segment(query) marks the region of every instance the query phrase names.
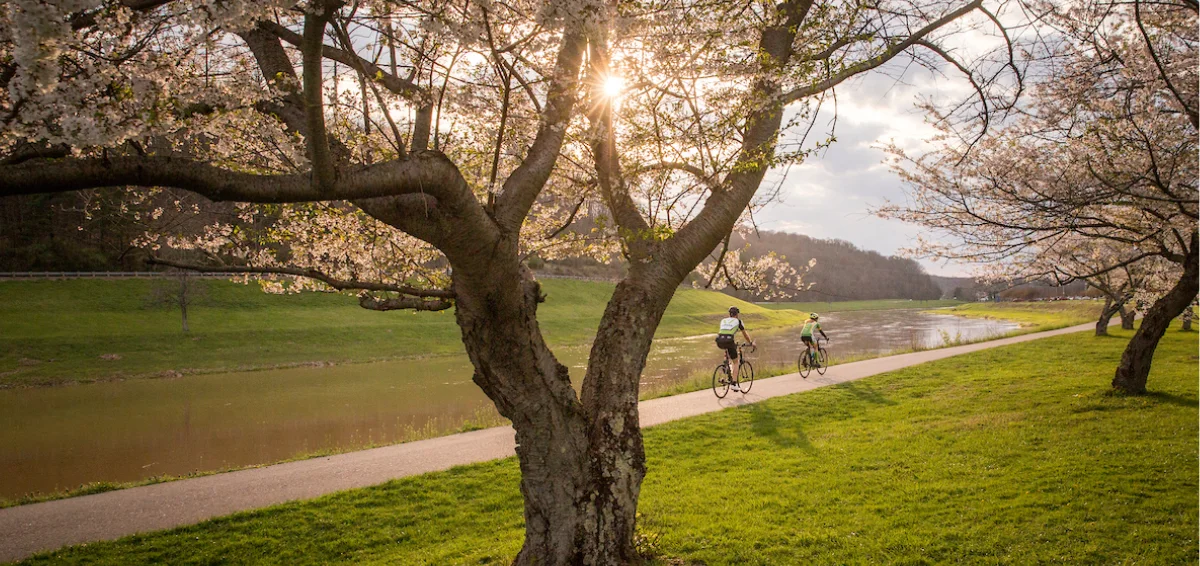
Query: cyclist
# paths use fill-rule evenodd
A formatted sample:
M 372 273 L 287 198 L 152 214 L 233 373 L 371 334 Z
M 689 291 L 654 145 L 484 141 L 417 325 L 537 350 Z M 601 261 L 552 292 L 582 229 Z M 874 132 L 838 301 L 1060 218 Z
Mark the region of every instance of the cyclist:
M 809 318 L 803 325 L 801 335 L 801 339 L 804 344 L 806 349 L 806 353 L 810 358 L 810 367 L 817 367 L 819 364 L 817 357 L 818 350 L 814 340 L 814 331 L 820 333 L 820 335 L 828 341 L 828 337 L 824 332 L 819 322 L 819 314 L 815 313 L 810 313 Z
M 731 368 L 731 377 L 739 375 L 740 364 L 736 339 L 736 333 L 740 331 L 747 342 L 753 345 L 753 341 L 748 335 L 742 322 L 739 317 L 741 311 L 736 307 L 730 307 L 728 312 L 729 316 L 721 320 L 716 340 L 718 347 L 726 351 L 726 361 L 732 361 Z M 737 383 L 735 377 L 732 384 L 732 390 L 740 393 L 740 388 Z

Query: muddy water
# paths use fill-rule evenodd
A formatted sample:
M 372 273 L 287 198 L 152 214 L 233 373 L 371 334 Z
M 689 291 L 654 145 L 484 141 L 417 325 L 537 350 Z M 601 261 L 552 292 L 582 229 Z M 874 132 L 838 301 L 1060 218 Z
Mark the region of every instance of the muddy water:
M 0 497 L 13 498 L 31 492 L 49 492 L 98 481 L 119 482 L 268 463 L 321 451 L 340 451 L 443 434 L 469 426 L 496 425 L 499 418 L 471 379 L 471 369 L 465 355 L 403 361 L 190 376 L 176 379 L 140 380 L 38 389 L 0 391 Z M 977 339 L 1016 329 L 1017 324 L 902 311 L 827 314 L 822 319 L 835 357 L 941 344 L 944 336 Z M 711 369 L 721 358 L 710 336 L 656 341 L 641 386 L 647 391 L 668 387 Z M 759 331 L 749 330 L 760 346 L 753 359 L 759 367 L 795 364 L 799 339 L 799 328 Z M 588 347 L 556 348 L 556 353 L 577 381 L 583 376 Z

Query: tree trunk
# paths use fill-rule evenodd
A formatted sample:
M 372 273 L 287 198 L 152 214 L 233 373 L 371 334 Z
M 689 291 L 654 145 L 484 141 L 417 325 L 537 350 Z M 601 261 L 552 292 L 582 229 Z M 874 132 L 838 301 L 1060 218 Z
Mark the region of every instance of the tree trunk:
M 1192 331 L 1192 326 L 1195 315 L 1192 304 L 1189 304 L 1182 315 L 1182 331 Z
M 190 287 L 188 277 L 188 273 L 182 270 L 179 274 L 179 281 L 178 302 L 181 312 L 182 332 L 186 334 L 189 333 L 188 318 L 188 305 L 191 299 L 190 294 Z
M 644 471 L 644 458 L 637 421 L 637 379 L 632 380 L 632 395 L 620 390 L 620 412 L 607 409 L 615 398 L 606 391 L 597 412 L 587 411 L 570 384 L 568 369 L 559 363 L 546 345 L 536 322 L 536 307 L 542 299 L 539 285 L 518 261 L 514 244 L 511 249 L 490 250 L 490 259 L 477 274 L 459 264 L 453 273 L 457 318 L 468 354 L 476 370 L 473 378 L 515 428 L 526 526 L 525 542 L 514 563 L 520 565 L 588 565 L 629 564 L 637 561 L 633 543 L 637 497 Z M 646 332 L 653 335 L 653 325 Z
M 636 267 L 618 284 L 607 306 L 589 355 L 589 362 L 582 391 L 582 400 L 590 422 L 589 437 L 597 465 L 611 482 L 597 497 L 597 509 L 602 519 L 600 527 L 607 532 L 597 542 L 611 557 L 611 564 L 628 564 L 638 561 L 633 545 L 636 523 L 636 513 L 641 484 L 646 473 L 645 456 L 638 411 L 638 401 L 640 380 L 656 329 L 678 283 L 665 280 L 660 272 L 648 277 L 647 270 Z
M 1107 336 L 1107 328 L 1110 320 L 1117 310 L 1111 297 L 1106 297 L 1104 307 L 1103 307 L 1099 318 L 1096 324 L 1095 336 Z
M 1134 330 L 1135 313 L 1127 308 L 1124 303 L 1117 305 L 1119 307 L 1118 311 L 1121 319 L 1121 327 L 1125 330 Z
M 1185 310 L 1197 295 L 1200 284 L 1200 266 L 1196 254 L 1196 235 L 1193 234 L 1191 250 L 1184 250 L 1187 255 L 1184 264 L 1184 271 L 1180 279 L 1171 290 L 1153 304 L 1144 317 L 1140 326 L 1124 352 L 1112 383 L 1114 388 L 1127 393 L 1140 394 L 1145 392 L 1154 352 L 1160 339 L 1165 333 L 1173 319 Z

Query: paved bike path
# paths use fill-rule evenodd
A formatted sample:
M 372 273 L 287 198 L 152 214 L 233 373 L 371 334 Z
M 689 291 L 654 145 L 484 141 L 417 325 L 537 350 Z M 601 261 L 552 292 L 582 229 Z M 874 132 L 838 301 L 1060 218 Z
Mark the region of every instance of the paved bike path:
M 0 509 L 0 562 L 19 560 L 38 552 L 89 542 L 116 539 L 128 535 L 186 525 L 216 517 L 296 500 L 308 499 L 343 490 L 372 486 L 391 480 L 514 455 L 514 431 L 509 427 L 499 427 L 361 451 L 96 494 Z M 718 401 L 709 389 L 639 403 L 641 426 L 649 426 L 861 378 L 974 351 L 1093 329 L 1095 324 L 1088 324 L 968 345 L 893 356 L 832 366 L 823 377 L 814 373 L 804 380 L 796 373 L 755 381 L 750 395 L 731 394 Z

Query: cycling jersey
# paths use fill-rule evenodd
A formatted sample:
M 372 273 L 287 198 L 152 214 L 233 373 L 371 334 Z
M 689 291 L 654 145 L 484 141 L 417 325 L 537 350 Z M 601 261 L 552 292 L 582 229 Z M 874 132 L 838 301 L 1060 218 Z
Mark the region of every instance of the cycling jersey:
M 735 336 L 738 330 L 744 330 L 744 327 L 740 319 L 733 317 L 728 317 L 721 320 L 718 334 L 720 335 Z
M 811 338 L 814 334 L 814 332 L 821 332 L 823 335 L 819 322 L 810 319 L 806 322 L 802 328 L 801 337 L 807 337 Z

